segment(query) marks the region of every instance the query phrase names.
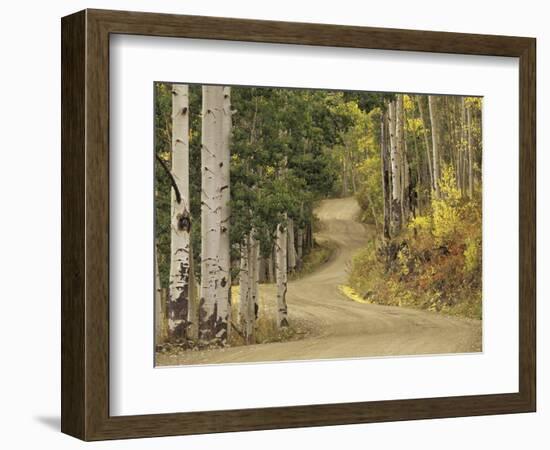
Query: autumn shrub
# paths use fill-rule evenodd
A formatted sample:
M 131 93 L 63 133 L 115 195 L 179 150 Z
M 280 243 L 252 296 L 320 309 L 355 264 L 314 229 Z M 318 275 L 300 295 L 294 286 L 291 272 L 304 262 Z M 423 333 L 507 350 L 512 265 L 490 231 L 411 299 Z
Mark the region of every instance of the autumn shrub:
M 481 229 L 481 204 L 479 198 L 467 199 L 458 188 L 453 168 L 443 168 L 440 184 L 440 197 L 432 200 L 431 207 L 424 215 L 412 218 L 400 234 L 389 241 L 372 242 L 357 253 L 352 263 L 348 284 L 366 301 L 379 304 L 414 307 L 473 318 L 481 318 Z

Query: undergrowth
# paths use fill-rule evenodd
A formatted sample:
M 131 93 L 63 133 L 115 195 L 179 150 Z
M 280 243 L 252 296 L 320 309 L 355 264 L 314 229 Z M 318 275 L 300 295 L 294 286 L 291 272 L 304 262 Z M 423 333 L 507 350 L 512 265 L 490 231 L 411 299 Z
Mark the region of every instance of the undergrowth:
M 453 169 L 447 168 L 443 173 L 440 183 L 441 198 L 432 200 L 431 209 L 424 215 L 412 219 L 399 235 L 390 240 L 374 241 L 361 250 L 354 258 L 349 277 L 349 284 L 357 296 L 370 303 L 411 307 L 441 312 L 459 316 L 478 319 L 482 318 L 481 250 L 482 246 L 481 203 L 479 192 L 471 199 L 464 198 L 456 187 Z

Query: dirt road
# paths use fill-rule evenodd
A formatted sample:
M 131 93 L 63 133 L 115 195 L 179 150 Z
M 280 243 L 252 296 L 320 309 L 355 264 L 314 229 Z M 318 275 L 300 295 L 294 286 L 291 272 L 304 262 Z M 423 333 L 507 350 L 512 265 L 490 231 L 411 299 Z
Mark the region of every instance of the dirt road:
M 353 198 L 323 200 L 316 212 L 322 224 L 322 230 L 316 235 L 316 239 L 333 241 L 336 249 L 331 259 L 318 270 L 307 277 L 289 283 L 287 298 L 290 319 L 305 323 L 313 332 L 303 339 L 287 342 L 253 345 L 216 350 L 185 352 L 177 356 L 159 355 L 158 364 L 165 365 L 228 363 L 293 360 L 360 357 L 373 356 L 481 352 L 481 321 L 449 317 L 436 313 L 397 307 L 362 304 L 350 300 L 340 292 L 338 286 L 346 282 L 347 275 L 346 270 L 354 253 L 359 250 L 369 237 L 365 227 L 356 220 L 360 209 Z M 272 286 L 262 286 L 262 297 L 270 297 L 275 293 Z

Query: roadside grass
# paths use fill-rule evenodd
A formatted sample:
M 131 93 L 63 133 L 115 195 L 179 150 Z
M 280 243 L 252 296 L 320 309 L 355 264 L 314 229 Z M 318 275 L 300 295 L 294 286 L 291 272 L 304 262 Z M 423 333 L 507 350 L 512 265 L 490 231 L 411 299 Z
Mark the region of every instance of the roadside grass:
M 256 336 L 256 343 L 264 343 L 281 342 L 302 339 L 312 332 L 307 323 L 293 316 L 291 307 L 289 310 L 289 326 L 280 330 L 277 326 L 276 283 L 261 283 L 259 287 L 259 309 L 255 332 Z M 316 242 L 312 250 L 304 256 L 300 270 L 288 274 L 288 281 L 295 281 L 316 271 L 332 257 L 336 247 L 329 242 Z M 240 293 L 240 285 L 235 285 L 231 287 L 232 308 L 231 315 L 232 329 L 230 333 L 229 346 L 235 346 L 246 345 L 242 334 L 239 315 Z M 290 285 L 289 292 L 293 289 Z
M 256 343 L 260 344 L 290 341 L 302 339 L 308 335 L 310 331 L 306 324 L 302 321 L 294 317 L 289 309 L 289 326 L 281 329 L 277 328 L 276 289 L 276 284 L 259 284 L 259 308 L 255 331 Z M 240 290 L 238 285 L 232 287 L 231 291 L 232 299 L 231 305 L 232 305 L 231 317 L 232 327 L 229 339 L 229 345 L 233 347 L 246 345 L 241 329 L 239 314 L 240 296 Z
M 316 271 L 317 269 L 330 260 L 336 247 L 330 242 L 324 242 L 320 243 L 316 242 L 312 250 L 303 257 L 302 266 L 299 270 L 293 272 L 288 275 L 289 281 L 294 281 L 299 279 Z

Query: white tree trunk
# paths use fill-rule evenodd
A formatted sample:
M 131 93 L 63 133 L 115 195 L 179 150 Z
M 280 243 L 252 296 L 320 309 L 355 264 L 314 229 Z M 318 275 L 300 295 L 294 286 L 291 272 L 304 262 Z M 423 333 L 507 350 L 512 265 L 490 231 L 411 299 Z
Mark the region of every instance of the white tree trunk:
M 230 152 L 232 132 L 231 88 L 227 86 L 223 88 L 223 110 L 222 151 L 219 165 L 220 169 L 221 187 L 221 221 L 220 246 L 219 255 L 221 268 L 226 274 L 226 283 L 221 287 L 222 291 L 221 295 L 227 297 L 228 309 L 228 314 L 227 339 L 229 339 L 231 334 L 231 275 L 230 242 L 229 224 L 231 211 L 230 210 Z
M 292 219 L 288 219 L 287 234 L 287 248 L 288 246 L 287 255 L 288 259 L 287 263 L 289 272 L 293 272 L 296 267 L 296 252 L 294 234 L 294 223 Z
M 277 287 L 277 328 L 288 327 L 288 314 L 286 301 L 287 283 L 287 228 L 279 224 L 276 230 L 275 257 L 275 267 Z
M 423 135 L 424 139 L 428 165 L 429 176 L 432 189 L 434 189 L 433 176 L 433 172 L 431 159 L 431 155 L 432 151 L 430 147 L 430 141 L 428 137 L 428 125 L 426 117 L 424 112 L 424 108 L 422 104 L 422 100 L 421 96 L 416 96 L 420 114 L 423 126 Z
M 239 312 L 241 329 L 246 343 L 251 344 L 255 342 L 255 328 L 258 310 L 259 293 L 258 284 L 259 274 L 258 270 L 260 254 L 259 249 L 259 243 L 254 237 L 253 229 L 246 237 L 244 241 L 241 245 L 240 270 L 239 282 L 240 284 L 240 297 Z
M 202 169 L 201 218 L 201 288 L 199 312 L 199 337 L 200 341 L 225 345 L 228 336 L 229 300 L 226 288 L 229 284 L 229 266 L 221 255 L 227 251 L 222 247 L 228 244 L 228 240 L 222 237 L 222 233 L 229 233 L 228 224 L 224 222 L 222 199 L 224 190 L 229 188 L 222 174 L 220 163 L 227 160 L 227 156 L 223 155 L 224 151 L 229 151 L 224 144 L 224 88 L 220 86 L 203 86 L 202 95 L 202 137 L 201 160 Z
M 248 344 L 251 333 L 250 299 L 251 298 L 250 291 L 250 267 L 249 263 L 250 251 L 249 252 L 250 244 L 250 238 L 248 234 L 241 245 L 240 254 L 240 261 L 239 284 L 240 289 L 239 312 L 239 318 L 240 326 L 245 340 Z
M 180 196 L 179 200 L 174 188 L 171 192 L 171 256 L 169 282 L 168 319 L 169 332 L 171 340 L 187 339 L 190 284 L 190 233 L 191 221 L 189 203 L 189 117 L 188 86 L 175 84 L 172 87 L 172 175 Z
M 428 96 L 429 108 L 431 124 L 432 143 L 433 153 L 433 176 L 435 192 L 436 198 L 440 198 L 440 190 L 439 181 L 440 175 L 439 152 L 438 115 L 436 103 L 436 99 L 432 96 Z
M 259 242 L 255 237 L 255 232 L 253 229 L 251 232 L 249 252 L 249 274 L 250 296 L 249 308 L 248 313 L 250 322 L 249 343 L 255 343 L 255 329 L 259 306 L 259 269 L 260 247 Z
M 469 198 L 473 198 L 473 155 L 472 132 L 472 115 L 471 108 L 470 105 L 467 109 L 467 132 L 468 164 L 468 194 Z
M 391 221 L 390 225 L 392 237 L 393 236 L 397 235 L 400 229 L 401 209 L 400 201 L 401 195 L 401 177 L 400 173 L 401 167 L 401 163 L 398 144 L 397 129 L 398 114 L 396 110 L 396 102 L 392 101 L 389 105 L 390 154 L 392 181 L 392 189 L 391 202 L 392 206 L 391 211 Z
M 397 152 L 400 170 L 399 173 L 400 180 L 399 181 L 399 203 L 401 215 L 401 224 L 405 223 L 406 219 L 406 198 L 408 185 L 407 184 L 407 165 L 404 140 L 404 117 L 403 94 L 398 94 L 396 104 L 396 136 Z

